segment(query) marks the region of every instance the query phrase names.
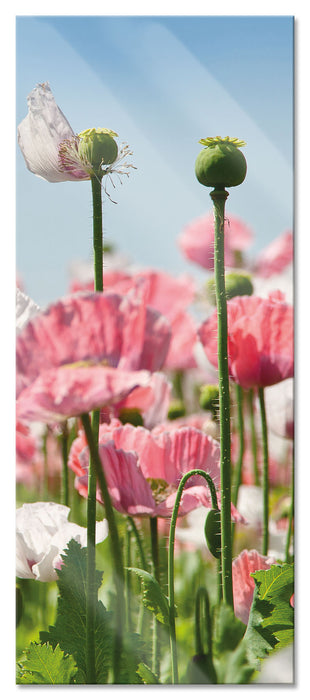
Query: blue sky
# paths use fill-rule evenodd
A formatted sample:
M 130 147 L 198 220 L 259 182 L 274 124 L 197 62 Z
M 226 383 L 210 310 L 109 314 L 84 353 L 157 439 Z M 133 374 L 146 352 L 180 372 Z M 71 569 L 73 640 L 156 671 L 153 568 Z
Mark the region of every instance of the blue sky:
M 118 203 L 104 202 L 105 238 L 136 263 L 168 270 L 174 273 L 189 272 L 200 275 L 199 269 L 184 260 L 175 241 L 183 227 L 193 219 L 212 209 L 209 191 L 198 183 L 194 174 L 194 163 L 200 149 L 199 139 L 210 135 L 235 136 L 248 142 L 244 151 L 248 165 L 248 175 L 242 186 L 230 189 L 226 212 L 242 217 L 255 231 L 252 255 L 293 225 L 293 18 L 289 16 L 125 16 L 110 17 L 100 16 L 19 16 L 16 25 L 16 124 L 27 115 L 27 96 L 37 83 L 48 81 L 58 104 L 76 132 L 96 125 L 114 129 L 133 148 L 136 171 L 113 192 Z M 73 259 L 92 260 L 92 217 L 90 184 L 86 182 L 50 184 L 29 173 L 17 146 L 16 248 L 17 268 L 27 293 L 41 306 L 66 293 L 69 285 L 69 265 Z

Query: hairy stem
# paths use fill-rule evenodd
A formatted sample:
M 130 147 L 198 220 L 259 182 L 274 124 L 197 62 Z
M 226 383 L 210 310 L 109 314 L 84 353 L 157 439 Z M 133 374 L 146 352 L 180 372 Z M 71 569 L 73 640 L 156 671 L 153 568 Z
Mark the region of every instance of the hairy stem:
M 215 230 L 214 239 L 214 261 L 215 283 L 217 310 L 218 348 L 219 403 L 220 413 L 220 439 L 221 461 L 221 528 L 222 546 L 221 557 L 222 569 L 223 601 L 233 607 L 232 564 L 231 510 L 231 452 L 230 429 L 230 406 L 227 337 L 227 308 L 225 284 L 224 247 L 224 234 L 225 202 L 229 193 L 223 188 L 213 190 L 210 194 L 214 207 Z

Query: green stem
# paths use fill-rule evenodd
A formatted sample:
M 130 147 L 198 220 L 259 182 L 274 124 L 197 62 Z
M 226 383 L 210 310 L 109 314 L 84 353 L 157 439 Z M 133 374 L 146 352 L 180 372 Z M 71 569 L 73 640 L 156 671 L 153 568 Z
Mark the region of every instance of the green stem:
M 101 180 L 92 175 L 91 179 L 93 206 L 93 243 L 94 265 L 94 287 L 95 291 L 103 291 L 103 239 L 102 216 L 102 193 Z
M 243 393 L 242 389 L 240 385 L 236 384 L 237 408 L 238 431 L 239 439 L 239 450 L 238 459 L 234 475 L 234 483 L 232 497 L 232 501 L 235 506 L 237 506 L 238 498 L 239 488 L 241 484 L 242 476 L 242 470 L 244 450 L 244 431 L 243 408 Z M 235 523 L 232 526 L 232 546 L 234 541 L 235 527 Z
M 215 227 L 214 250 L 214 264 L 217 310 L 218 345 L 219 406 L 220 410 L 220 440 L 221 462 L 221 525 L 222 547 L 221 557 L 223 586 L 223 601 L 233 607 L 232 564 L 231 512 L 231 457 L 230 428 L 230 405 L 228 359 L 227 344 L 227 309 L 225 283 L 224 244 L 224 232 L 225 202 L 228 196 L 227 191 L 223 188 L 213 190 L 210 194 L 214 207 Z
M 127 631 L 130 632 L 131 626 L 131 594 L 130 573 L 129 569 L 131 566 L 131 533 L 132 531 L 128 523 L 126 531 L 126 549 L 125 572 L 125 583 L 126 615 L 126 623 Z
M 69 505 L 69 487 L 68 464 L 68 427 L 66 421 L 62 426 L 61 439 L 62 461 L 62 503 L 67 506 Z
M 95 585 L 96 557 L 95 552 L 96 514 L 96 472 L 93 463 L 92 455 L 90 453 L 90 460 L 88 480 L 87 515 L 87 560 L 86 583 L 86 675 L 88 684 L 96 684 L 95 659 L 95 615 L 97 600 L 97 591 Z M 92 175 L 91 179 L 93 206 L 93 240 L 94 262 L 94 285 L 95 291 L 103 291 L 103 245 L 101 181 L 96 177 Z M 92 436 L 97 446 L 98 440 L 100 417 L 100 411 L 94 411 L 92 415 Z
M 292 471 L 291 494 L 291 503 L 290 508 L 288 528 L 287 535 L 285 553 L 285 562 L 289 564 L 291 558 L 289 552 L 290 545 L 292 532 L 292 528 L 294 519 L 294 455 L 293 453 L 292 467 Z
M 242 467 L 244 451 L 244 431 L 243 408 L 243 394 L 242 389 L 240 385 L 236 384 L 237 405 L 238 421 L 239 448 L 238 461 L 236 467 L 234 485 L 232 499 L 233 504 L 237 507 L 238 493 L 241 482 L 242 472 Z
M 207 639 L 207 650 L 211 657 L 212 655 L 212 626 L 211 622 L 209 598 L 206 588 L 202 587 L 197 589 L 195 605 L 195 653 L 198 655 L 204 655 L 204 648 L 201 630 L 202 605 L 204 602 L 205 614 L 205 627 Z
M 151 548 L 153 567 L 153 573 L 156 580 L 160 584 L 159 550 L 158 543 L 158 521 L 157 517 L 151 517 L 150 520 L 151 544 Z M 159 632 L 159 623 L 154 615 L 153 624 L 153 651 L 152 670 L 159 678 L 160 666 L 160 655 Z
M 49 500 L 48 472 L 48 460 L 47 441 L 49 433 L 49 427 L 47 426 L 43 436 L 42 452 L 43 454 L 43 500 Z
M 116 634 L 114 650 L 114 682 L 117 682 L 122 645 L 123 629 L 125 618 L 124 574 L 123 560 L 121 547 L 113 509 L 105 477 L 104 472 L 104 465 L 102 465 L 97 446 L 93 436 L 91 424 L 88 414 L 82 414 L 81 418 L 86 437 L 95 474 L 99 484 L 104 503 L 106 516 L 109 528 L 109 540 L 113 565 L 113 570 L 116 593 Z
M 132 517 L 128 515 L 128 520 L 131 526 L 133 534 L 134 534 L 136 541 L 140 557 L 141 565 L 142 570 L 147 571 L 148 569 L 146 558 L 143 549 L 141 538 L 139 532 L 135 523 Z M 145 609 L 142 601 L 140 598 L 140 607 L 137 625 L 137 634 L 142 635 L 144 616 L 144 611 Z
M 261 416 L 262 434 L 263 456 L 263 484 L 262 482 L 263 490 L 263 538 L 262 553 L 265 557 L 268 553 L 269 539 L 269 475 L 268 473 L 269 469 L 268 460 L 269 462 L 268 449 L 268 438 L 266 414 L 265 406 L 264 391 L 263 387 L 259 387 L 258 391 Z
M 198 469 L 194 469 L 185 474 L 180 481 L 172 514 L 170 526 L 168 552 L 168 589 L 169 611 L 170 649 L 171 647 L 172 679 L 173 684 L 178 684 L 178 672 L 177 653 L 176 640 L 174 590 L 174 552 L 175 532 L 177 517 L 183 489 L 187 481 L 191 476 L 200 475 L 207 481 L 210 491 L 212 503 L 212 508 L 218 509 L 216 490 L 211 477 L 205 471 Z
M 251 443 L 253 459 L 253 464 L 255 484 L 257 486 L 259 486 L 260 482 L 258 466 L 257 453 L 257 449 L 256 430 L 255 426 L 254 405 L 254 392 L 251 388 L 248 393 L 248 401 L 250 417 L 251 439 Z

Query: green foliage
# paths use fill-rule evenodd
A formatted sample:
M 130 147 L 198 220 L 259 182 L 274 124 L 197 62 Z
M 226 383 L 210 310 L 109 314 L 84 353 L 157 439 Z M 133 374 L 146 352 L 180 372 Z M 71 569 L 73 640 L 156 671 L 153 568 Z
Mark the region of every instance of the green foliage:
M 49 627 L 49 631 L 40 633 L 41 642 L 49 642 L 55 648 L 57 644 L 65 652 L 73 656 L 81 673 L 81 680 L 86 672 L 86 548 L 82 548 L 76 541 L 71 540 L 67 546 L 64 564 L 59 572 L 57 583 L 59 590 L 56 621 L 54 626 Z M 96 608 L 95 633 L 96 676 L 98 684 L 106 683 L 111 660 L 112 646 L 111 614 L 107 612 L 102 602 L 98 600 Z M 94 585 L 99 589 L 102 581 L 102 573 L 97 571 Z
M 145 663 L 142 662 L 138 664 L 137 673 L 139 675 L 142 680 L 144 684 L 148 684 L 152 685 L 159 684 L 159 682 L 158 678 L 152 671 Z
M 21 684 L 47 684 L 49 685 L 68 684 L 72 683 L 77 672 L 77 668 L 73 657 L 63 652 L 57 644 L 55 648 L 48 644 L 42 644 L 31 642 L 30 647 L 26 650 L 24 659 L 20 666 L 17 682 Z
M 232 684 L 242 684 L 248 682 L 254 672 L 254 666 L 248 660 L 247 653 L 247 649 L 244 644 L 243 639 L 246 628 L 243 622 L 236 618 L 232 609 L 229 605 L 222 602 L 214 608 L 213 627 L 213 660 L 216 671 L 218 683 Z
M 158 583 L 151 574 L 143 570 L 136 568 L 128 567 L 128 570 L 138 575 L 141 580 L 142 586 L 142 599 L 146 608 L 153 612 L 158 620 L 162 623 L 168 625 L 169 623 L 169 609 L 168 598 L 163 593 Z
M 256 663 L 256 667 L 259 668 L 259 659 L 263 659 L 275 648 L 279 649 L 293 642 L 294 626 L 294 610 L 290 604 L 290 599 L 294 591 L 294 568 L 292 563 L 282 565 L 273 565 L 270 569 L 256 572 L 252 575 L 256 583 L 245 641 L 248 649 L 248 656 L 251 661 Z

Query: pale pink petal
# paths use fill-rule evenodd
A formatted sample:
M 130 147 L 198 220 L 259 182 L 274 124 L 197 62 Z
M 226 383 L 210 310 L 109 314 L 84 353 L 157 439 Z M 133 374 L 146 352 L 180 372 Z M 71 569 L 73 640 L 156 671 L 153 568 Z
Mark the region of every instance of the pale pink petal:
M 194 348 L 197 341 L 197 333 L 195 323 L 189 314 L 182 309 L 174 318 L 171 322 L 172 336 L 169 351 L 164 364 L 166 369 L 189 369 L 197 367 L 197 363 L 194 354 Z
M 179 245 L 185 257 L 198 264 L 204 268 L 210 270 L 214 270 L 214 217 L 213 213 L 209 213 L 196 219 L 186 227 L 179 237 Z M 235 251 L 242 251 L 248 247 L 251 243 L 253 238 L 253 234 L 249 227 L 242 221 L 234 216 L 229 215 L 225 220 L 224 226 L 225 236 L 224 240 L 225 250 L 225 265 L 231 267 L 235 266 Z
M 260 276 L 266 278 L 280 273 L 293 261 L 294 247 L 293 233 L 288 231 L 278 237 L 261 252 L 257 259 L 255 267 L 255 272 Z
M 253 296 L 234 297 L 227 304 L 228 326 L 228 354 L 229 372 L 232 379 L 246 389 L 257 386 L 263 387 L 271 385 L 293 376 L 294 371 L 293 344 L 293 307 L 276 299 L 263 299 Z M 207 356 L 210 362 L 217 368 L 217 316 L 215 311 L 202 325 L 198 330 L 198 334 Z
M 129 370 L 148 369 L 152 371 L 158 370 L 164 362 L 169 346 L 171 332 L 169 322 L 157 312 L 146 307 L 138 301 L 110 293 L 95 293 L 69 297 L 49 307 L 46 312 L 39 314 L 26 325 L 19 335 L 16 342 L 17 394 L 26 386 L 36 379 L 41 372 L 64 365 L 79 362 L 95 364 L 103 363 L 112 367 L 119 366 L 123 369 Z
M 146 428 L 151 429 L 166 418 L 171 398 L 171 384 L 163 374 L 159 372 L 154 372 L 150 377 L 149 385 L 142 387 L 138 387 L 131 392 L 124 400 L 121 404 L 116 407 L 116 415 L 121 408 L 135 408 L 139 410 L 143 418 L 143 424 Z
M 250 609 L 252 604 L 255 582 L 251 574 L 259 570 L 267 570 L 277 561 L 272 557 L 261 556 L 256 550 L 243 550 L 236 559 L 233 560 L 232 567 L 233 586 L 234 606 L 235 615 L 246 624 L 248 623 Z
M 48 423 L 62 421 L 71 416 L 78 416 L 113 402 L 118 402 L 139 384 L 147 383 L 150 375 L 146 372 L 127 372 L 112 368 L 97 366 L 93 367 L 62 367 L 44 372 L 29 386 L 21 393 L 17 402 L 17 414 L 20 420 L 31 421 L 40 421 Z

